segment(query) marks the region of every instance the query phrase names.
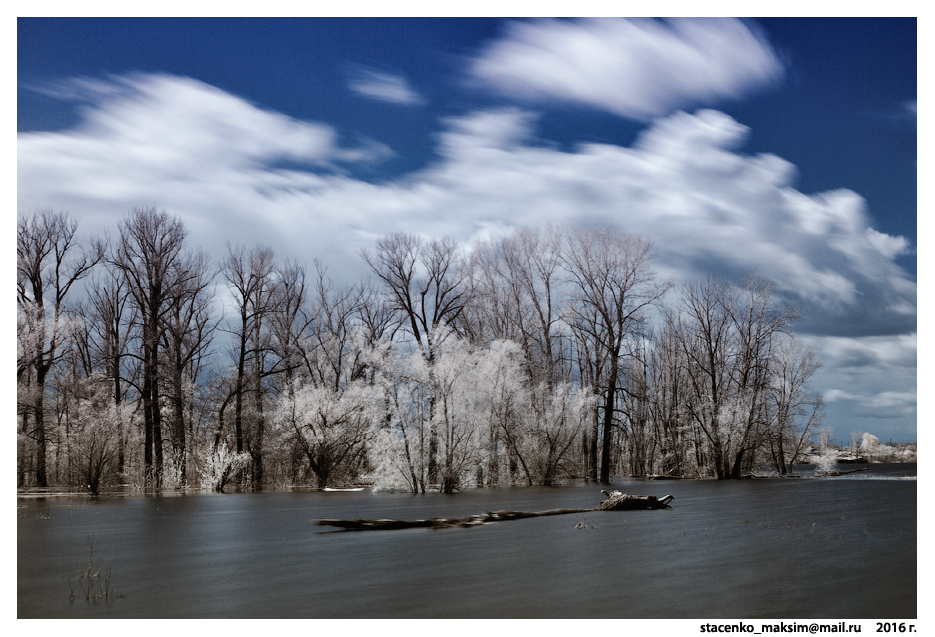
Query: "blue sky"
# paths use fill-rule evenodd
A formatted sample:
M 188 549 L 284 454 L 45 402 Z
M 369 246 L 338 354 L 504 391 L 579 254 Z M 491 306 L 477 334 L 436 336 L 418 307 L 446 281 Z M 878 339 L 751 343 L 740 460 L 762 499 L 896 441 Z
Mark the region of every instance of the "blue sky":
M 656 240 L 658 271 L 684 281 L 708 273 L 741 277 L 753 270 L 773 281 L 781 297 L 801 308 L 797 333 L 825 362 L 813 382 L 826 398 L 826 423 L 843 442 L 854 430 L 897 441 L 916 440 L 917 55 L 915 19 L 514 20 L 510 19 L 19 19 L 17 31 L 18 210 L 65 209 L 79 218 L 83 232 L 115 231 L 118 223 L 135 205 L 155 205 L 183 217 L 193 244 L 220 258 L 227 242 L 272 245 L 279 256 L 321 260 L 335 279 L 357 280 L 366 271 L 356 252 L 387 233 L 401 231 L 452 237 L 466 245 L 528 223 L 611 224 Z

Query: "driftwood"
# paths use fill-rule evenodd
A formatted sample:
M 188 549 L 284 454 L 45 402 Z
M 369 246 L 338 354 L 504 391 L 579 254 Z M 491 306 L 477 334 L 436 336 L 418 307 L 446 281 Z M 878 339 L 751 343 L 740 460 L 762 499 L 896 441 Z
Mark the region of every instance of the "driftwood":
M 846 471 L 830 471 L 817 474 L 816 473 L 816 477 L 835 477 L 857 472 L 869 470 L 869 466 L 860 468 Z
M 668 504 L 675 496 L 669 495 L 658 498 L 655 496 L 647 496 L 629 495 L 616 491 L 610 493 L 603 491 L 601 492 L 609 498 L 601 502 L 595 510 L 609 511 L 668 508 Z
M 602 491 L 609 498 L 593 508 L 569 508 L 555 509 L 537 512 L 509 511 L 496 511 L 460 518 L 432 518 L 411 521 L 387 519 L 359 520 L 317 519 L 315 525 L 332 526 L 347 531 L 386 530 L 417 528 L 439 529 L 446 528 L 463 528 L 503 521 L 527 518 L 601 511 L 609 511 L 668 508 L 668 504 L 675 497 L 669 494 L 663 497 L 627 495 L 617 491 L 610 493 Z

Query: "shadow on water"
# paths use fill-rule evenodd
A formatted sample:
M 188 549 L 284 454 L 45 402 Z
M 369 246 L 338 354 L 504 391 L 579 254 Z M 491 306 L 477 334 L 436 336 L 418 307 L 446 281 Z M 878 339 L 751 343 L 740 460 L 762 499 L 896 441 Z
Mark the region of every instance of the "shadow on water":
M 18 501 L 18 617 L 415 617 L 823 618 L 911 618 L 916 616 L 916 482 L 880 466 L 872 472 L 877 478 L 659 482 L 621 478 L 611 486 L 629 493 L 676 495 L 671 510 L 593 512 L 513 521 L 462 529 L 334 533 L 313 525 L 316 519 L 461 517 L 499 509 L 528 511 L 595 506 L 603 497 L 595 483 L 564 487 L 473 489 L 453 496 L 374 493 L 274 492 L 114 498 L 26 498 Z M 87 563 L 92 540 L 98 563 L 109 560 L 116 599 L 70 602 L 67 575 Z

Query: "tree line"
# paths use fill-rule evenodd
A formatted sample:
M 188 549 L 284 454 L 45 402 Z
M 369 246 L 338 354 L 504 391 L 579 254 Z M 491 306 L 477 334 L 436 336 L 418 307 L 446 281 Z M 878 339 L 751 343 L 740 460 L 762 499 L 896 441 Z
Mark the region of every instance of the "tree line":
M 656 275 L 652 241 L 606 228 L 525 227 L 504 237 L 461 247 L 451 239 L 392 233 L 360 253 L 371 275 L 356 284 L 336 285 L 318 260 L 311 274 L 303 263 L 277 258 L 271 247 L 232 245 L 218 262 L 190 244 L 182 220 L 157 208 L 135 208 L 121 221 L 114 239 L 76 243 L 77 221 L 66 213 L 47 210 L 19 216 L 17 231 L 17 486 L 79 486 L 96 492 L 105 485 L 128 484 L 136 488 L 338 486 L 362 483 L 417 492 L 503 484 L 551 484 L 578 477 L 607 483 L 613 475 L 737 478 L 759 468 L 785 473 L 799 457 L 820 419 L 821 399 L 806 384 L 821 363 L 792 334 L 795 310 L 778 302 L 769 284 L 753 276 L 739 282 L 713 278 L 677 284 Z

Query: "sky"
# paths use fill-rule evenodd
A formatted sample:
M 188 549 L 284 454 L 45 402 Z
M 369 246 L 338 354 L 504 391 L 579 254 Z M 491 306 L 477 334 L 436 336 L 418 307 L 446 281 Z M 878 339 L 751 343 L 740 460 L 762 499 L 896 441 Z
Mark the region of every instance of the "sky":
M 430 237 L 450 236 L 465 246 L 528 225 L 611 226 L 655 241 L 657 273 L 685 283 L 711 274 L 736 280 L 753 273 L 772 282 L 780 299 L 800 309 L 795 333 L 823 362 L 811 385 L 825 397 L 825 424 L 842 443 L 854 432 L 870 432 L 884 442 L 917 440 L 917 39 L 915 18 L 629 19 L 380 18 L 220 19 L 18 18 L 17 23 L 17 209 L 22 213 L 49 208 L 71 212 L 83 236 L 116 232 L 134 206 L 157 206 L 183 219 L 192 245 L 220 260 L 230 244 L 271 245 L 278 257 L 321 262 L 334 280 L 353 284 L 368 273 L 357 252 L 389 233 L 410 232 Z

